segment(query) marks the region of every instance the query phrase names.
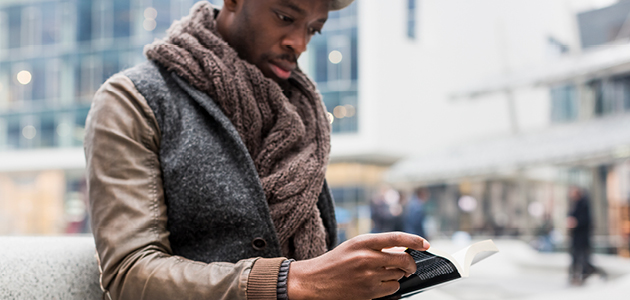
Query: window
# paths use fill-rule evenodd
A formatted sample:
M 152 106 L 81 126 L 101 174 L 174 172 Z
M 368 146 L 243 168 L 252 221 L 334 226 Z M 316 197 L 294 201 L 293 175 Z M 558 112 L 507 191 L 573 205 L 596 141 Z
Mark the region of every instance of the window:
M 9 102 L 8 95 L 10 86 L 8 78 L 9 74 L 6 70 L 3 64 L 0 64 L 0 107 L 5 107 Z
M 92 1 L 77 1 L 77 7 L 76 11 L 77 15 L 77 24 L 76 28 L 77 32 L 77 41 L 82 42 L 88 41 L 92 39 L 92 29 L 93 25 L 92 14 Z
M 10 96 L 9 98 L 9 102 L 16 103 L 22 103 L 27 100 L 32 100 L 32 87 L 33 69 L 30 65 L 21 63 L 19 64 L 14 64 L 11 69 L 11 75 L 12 79 Z
M 114 21 L 112 11 L 112 3 L 109 1 L 100 1 L 96 3 L 94 12 L 93 27 L 93 39 L 107 39 L 112 37 L 112 33 L 114 25 Z
M 358 97 L 358 32 L 356 14 L 356 1 L 346 9 L 329 13 L 329 19 L 321 35 L 314 36 L 309 45 L 309 65 L 308 70 L 313 74 L 310 74 L 317 83 L 328 111 L 333 115 L 332 129 L 334 133 L 353 132 L 358 132 L 358 108 L 359 104 Z
M 46 94 L 45 96 L 48 103 L 55 103 L 60 96 L 61 76 L 62 78 L 61 69 L 61 59 L 51 59 L 46 62 Z
M 346 81 L 351 79 L 350 43 L 350 36 L 346 35 L 336 35 L 330 37 L 327 42 L 328 48 L 327 54 L 328 74 L 328 81 Z
M 123 37 L 130 37 L 131 27 L 130 1 L 126 0 L 114 0 L 113 6 L 114 14 L 114 37 L 118 38 Z
M 416 25 L 417 5 L 416 0 L 406 0 L 408 1 L 407 6 L 407 34 L 408 38 L 412 39 L 416 39 L 416 31 L 417 23 Z
M 313 76 L 316 82 L 320 84 L 350 85 L 358 79 L 358 45 L 357 32 L 356 28 L 345 29 L 327 32 L 320 37 L 315 37 L 309 45 L 309 49 L 313 52 L 313 64 L 312 69 L 314 73 Z
M 630 111 L 630 75 L 626 75 L 594 81 L 588 85 L 593 90 L 595 95 L 595 115 L 602 116 L 608 115 Z
M 22 16 L 21 7 L 15 6 L 17 7 L 9 7 L 6 12 L 8 19 L 8 40 L 9 49 L 19 48 L 21 45 L 22 34 L 21 32 L 22 20 Z
M 552 103 L 551 108 L 551 118 L 553 122 L 562 122 L 571 121 L 577 119 L 578 113 L 578 99 L 576 87 L 573 85 L 566 85 L 564 86 L 555 87 L 551 89 L 551 99 Z
M 8 35 L 9 29 L 8 22 L 8 18 L 7 14 L 3 11 L 0 11 L 0 54 L 4 49 L 8 48 Z
M 41 19 L 42 24 L 41 31 L 42 29 L 41 38 L 42 38 L 41 43 L 45 45 L 58 43 L 60 39 L 60 33 L 61 23 L 60 12 L 57 3 L 53 2 L 47 2 L 41 4 L 41 11 L 46 12 L 42 14 Z
M 57 142 L 56 126 L 55 122 L 54 113 L 46 113 L 41 116 L 40 123 L 40 147 L 55 147 Z
M 102 76 L 102 67 L 98 56 L 90 56 L 86 57 L 83 57 L 77 67 L 75 74 L 76 89 L 76 95 L 79 97 L 78 102 L 89 102 L 96 91 L 103 81 Z
M 12 117 L 14 118 L 8 118 L 7 123 L 7 135 L 6 140 L 7 144 L 6 144 L 8 149 L 15 149 L 19 148 L 20 144 L 21 128 L 20 124 L 20 120 L 18 118 Z
M 33 115 L 28 115 L 21 118 L 20 139 L 20 148 L 34 148 L 39 147 L 40 138 L 41 134 L 39 131 L 39 120 Z
M 357 90 L 351 90 L 349 91 L 331 91 L 322 93 L 324 103 L 328 111 L 332 113 L 333 117 L 332 129 L 334 133 L 349 132 L 356 132 L 358 129 L 358 117 L 357 119 L 358 111 L 357 112 L 358 103 Z
M 22 28 L 21 26 L 22 34 L 22 46 L 31 46 L 40 45 L 41 43 L 42 26 L 41 21 L 42 15 L 40 9 L 37 7 L 28 7 L 23 10 L 22 23 Z
M 5 118 L 0 118 L 0 151 L 8 149 L 7 148 L 7 123 Z
M 157 11 L 157 15 L 155 19 L 156 23 L 156 27 L 154 31 L 157 35 L 164 35 L 166 30 L 169 28 L 172 22 L 171 18 L 171 14 L 170 10 L 171 10 L 170 0 L 153 0 L 153 8 Z
M 46 93 L 47 89 L 46 84 L 47 79 L 46 78 L 46 64 L 44 60 L 33 61 L 32 69 L 31 82 L 30 84 L 32 92 L 32 100 L 41 101 L 45 100 L 47 96 Z
M 86 119 L 89 111 L 89 107 L 83 109 L 79 109 L 75 111 L 74 119 L 75 119 L 73 132 L 74 142 L 74 147 L 82 146 L 84 138 L 84 131 Z
M 110 51 L 112 52 L 107 52 L 102 55 L 102 80 L 103 82 L 113 75 L 120 71 L 119 66 L 119 52 Z

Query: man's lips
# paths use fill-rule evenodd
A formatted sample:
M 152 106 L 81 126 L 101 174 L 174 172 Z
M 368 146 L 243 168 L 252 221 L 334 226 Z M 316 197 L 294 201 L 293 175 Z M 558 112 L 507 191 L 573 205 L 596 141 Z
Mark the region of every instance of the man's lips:
M 292 70 L 296 67 L 295 66 L 289 63 L 275 62 L 270 62 L 270 66 L 273 73 L 279 78 L 285 80 L 289 79 L 291 75 Z

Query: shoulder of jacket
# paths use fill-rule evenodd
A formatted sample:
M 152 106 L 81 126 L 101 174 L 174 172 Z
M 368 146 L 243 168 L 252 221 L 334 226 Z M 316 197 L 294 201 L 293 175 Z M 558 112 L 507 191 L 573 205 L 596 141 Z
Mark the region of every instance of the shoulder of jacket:
M 127 120 L 135 120 L 135 125 L 140 127 L 149 126 L 158 137 L 160 133 L 160 129 L 154 113 L 150 107 L 147 100 L 137 87 L 137 85 L 126 74 L 126 70 L 112 76 L 103 84 L 94 96 L 92 105 L 91 114 L 98 114 L 99 111 L 107 112 L 108 117 L 112 113 L 127 116 Z
M 147 61 L 120 72 L 132 81 L 140 92 L 144 94 L 145 91 L 158 91 L 165 88 L 166 82 L 170 80 L 171 76 L 170 77 L 171 72 L 162 67 L 155 62 L 151 61 Z

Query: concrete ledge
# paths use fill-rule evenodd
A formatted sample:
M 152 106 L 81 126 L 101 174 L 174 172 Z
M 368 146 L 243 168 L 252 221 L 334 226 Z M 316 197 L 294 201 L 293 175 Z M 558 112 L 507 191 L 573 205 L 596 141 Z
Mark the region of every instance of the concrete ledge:
M 0 299 L 102 299 L 102 294 L 99 283 L 99 274 L 93 237 L 0 237 Z

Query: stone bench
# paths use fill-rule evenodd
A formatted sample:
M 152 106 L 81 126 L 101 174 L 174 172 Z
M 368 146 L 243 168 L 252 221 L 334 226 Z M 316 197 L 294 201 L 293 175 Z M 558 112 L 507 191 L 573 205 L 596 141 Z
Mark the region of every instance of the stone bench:
M 99 274 L 95 252 L 94 239 L 90 236 L 83 237 L 0 237 L 0 299 L 82 299 L 102 299 L 102 294 L 99 283 Z

